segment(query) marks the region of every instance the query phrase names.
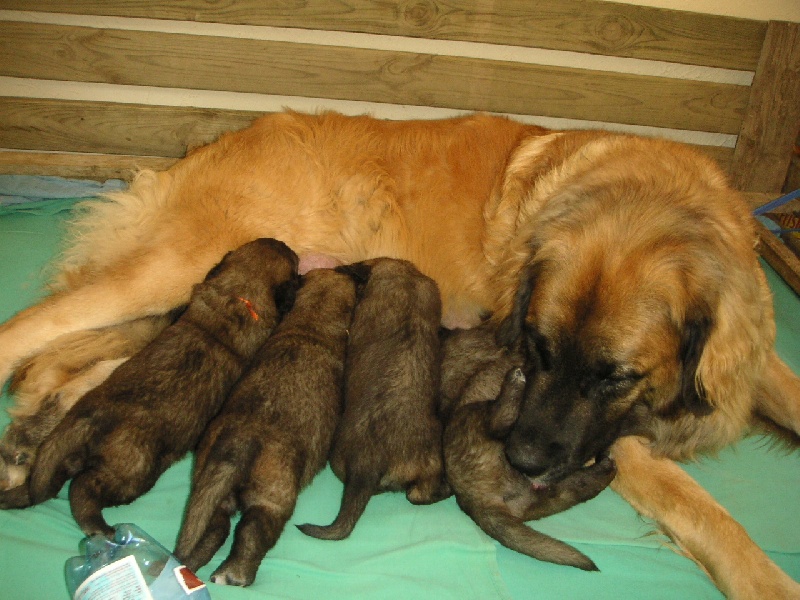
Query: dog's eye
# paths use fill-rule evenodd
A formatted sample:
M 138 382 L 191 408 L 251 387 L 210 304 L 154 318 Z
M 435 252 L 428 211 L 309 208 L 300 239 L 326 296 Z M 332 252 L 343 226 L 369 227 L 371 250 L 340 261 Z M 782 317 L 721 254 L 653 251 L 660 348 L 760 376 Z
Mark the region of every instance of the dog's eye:
M 604 394 L 613 394 L 618 395 L 626 392 L 642 378 L 641 374 L 630 371 L 622 371 L 616 370 L 599 380 L 598 386 Z
M 593 380 L 590 385 L 598 396 L 608 398 L 621 395 L 625 393 L 637 382 L 642 379 L 642 375 L 636 372 L 612 363 L 603 363 L 595 369 Z

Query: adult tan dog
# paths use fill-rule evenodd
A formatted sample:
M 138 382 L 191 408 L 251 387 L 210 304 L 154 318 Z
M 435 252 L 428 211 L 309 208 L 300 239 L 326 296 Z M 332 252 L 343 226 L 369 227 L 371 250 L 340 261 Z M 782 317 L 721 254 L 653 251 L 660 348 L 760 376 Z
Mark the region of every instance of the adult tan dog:
M 379 256 L 406 258 L 440 285 L 445 325 L 471 325 L 487 314 L 509 319 L 508 336 L 532 334 L 533 344 L 541 355 L 568 347 L 597 378 L 628 378 L 619 402 L 608 402 L 603 416 L 616 428 L 627 409 L 649 414 L 647 439 L 625 437 L 613 449 L 619 472 L 613 486 L 642 513 L 653 518 L 706 569 L 722 591 L 731 597 L 786 597 L 800 594 L 800 587 L 770 561 L 721 507 L 669 460 L 712 450 L 734 441 L 761 418 L 800 433 L 800 381 L 775 354 L 771 298 L 753 249 L 755 238 L 745 207 L 713 163 L 681 145 L 601 132 L 553 132 L 486 115 L 433 122 L 392 122 L 330 114 L 311 116 L 287 113 L 268 116 L 191 154 L 164 173 L 142 173 L 129 191 L 91 209 L 78 225 L 80 234 L 67 252 L 52 296 L 16 315 L 0 329 L 0 381 L 28 360 L 16 385 L 21 397 L 20 414 L 36 412 L 37 403 L 57 390 L 41 385 L 45 375 L 62 374 L 52 346 L 59 336 L 91 328 L 116 327 L 114 337 L 126 337 L 125 321 L 164 313 L 188 300 L 190 289 L 226 251 L 262 235 L 282 239 L 300 255 L 323 254 L 347 263 Z M 583 424 L 568 442 L 573 448 L 605 434 Z M 92 366 L 105 364 L 104 346 L 87 346 Z M 550 458 L 542 464 L 549 471 L 568 459 Z M 608 345 L 587 353 L 583 339 Z M 529 283 L 535 280 L 530 306 L 525 304 Z M 33 357 L 44 351 L 51 362 L 43 364 Z M 536 384 L 554 390 L 559 386 L 546 380 Z

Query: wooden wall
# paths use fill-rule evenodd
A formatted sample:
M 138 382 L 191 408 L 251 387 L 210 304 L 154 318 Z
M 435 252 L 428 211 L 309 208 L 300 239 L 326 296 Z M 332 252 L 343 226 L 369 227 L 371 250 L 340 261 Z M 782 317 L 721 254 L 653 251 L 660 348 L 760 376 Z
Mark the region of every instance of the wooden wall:
M 211 140 L 222 131 L 247 125 L 257 111 L 215 107 L 142 103 L 126 99 L 126 90 L 174 88 L 284 97 L 334 101 L 505 113 L 529 119 L 562 119 L 619 128 L 647 128 L 647 132 L 691 132 L 726 135 L 738 144 L 700 145 L 727 167 L 742 190 L 772 192 L 783 186 L 800 117 L 798 62 L 798 25 L 699 14 L 588 0 L 507 0 L 500 3 L 489 0 L 309 0 L 298 2 L 171 0 L 154 3 L 135 0 L 0 0 L 0 76 L 9 82 L 40 81 L 118 86 L 120 93 L 112 99 L 25 96 L 0 93 L 0 149 L 0 170 L 18 172 L 25 169 L 95 177 L 130 169 L 132 165 L 161 166 L 184 154 L 187 148 Z M 558 57 L 577 54 L 615 59 L 621 68 L 565 66 Z M 343 32 L 343 42 L 319 42 L 300 32 Z M 705 73 L 754 73 L 754 85 Z M 701 76 L 674 76 L 668 65 L 699 68 Z M 218 25 L 209 35 L 176 26 L 185 23 Z M 531 48 L 556 53 L 556 61 L 530 59 Z M 642 64 L 666 65 L 662 75 L 640 70 Z M 402 40 L 417 40 L 411 51 Z

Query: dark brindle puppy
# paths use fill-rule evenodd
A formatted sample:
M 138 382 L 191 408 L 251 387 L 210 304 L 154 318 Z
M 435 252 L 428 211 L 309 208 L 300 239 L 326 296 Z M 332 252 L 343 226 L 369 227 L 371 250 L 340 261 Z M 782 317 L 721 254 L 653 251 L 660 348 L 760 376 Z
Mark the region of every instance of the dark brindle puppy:
M 193 489 L 175 552 L 192 569 L 197 569 L 209 561 L 228 536 L 231 516 L 239 509 L 242 513 L 230 555 L 212 575 L 213 582 L 243 586 L 251 584 L 266 552 L 273 547 L 294 510 L 298 494 L 325 465 L 341 409 L 345 354 L 349 327 L 356 298 L 355 282 L 348 276 L 331 270 L 318 269 L 306 274 L 294 305 L 257 356 L 252 367 L 235 388 L 220 414 L 211 422 L 198 448 L 193 479 Z
M 117 368 L 104 383 L 81 398 L 43 443 L 31 472 L 30 493 L 33 504 L 55 496 L 67 479 L 73 478 L 69 494 L 73 516 L 85 534 L 114 534 L 101 515 L 104 507 L 129 503 L 150 489 L 169 466 L 195 446 L 206 425 L 218 411 L 223 400 L 278 322 L 281 304 L 292 301 L 296 285 L 298 258 L 283 242 L 259 238 L 226 255 L 194 289 L 186 312 L 143 350 Z
M 302 525 L 298 527 L 306 534 L 323 539 L 342 539 L 350 534 L 372 495 L 380 491 L 405 491 L 411 503 L 428 503 L 436 501 L 449 494 L 443 475 L 441 447 L 441 425 L 435 413 L 440 363 L 438 332 L 441 315 L 441 304 L 437 284 L 420 273 L 410 262 L 383 258 L 359 263 L 341 269 L 366 282 L 354 315 L 346 364 L 345 409 L 336 432 L 330 460 L 333 471 L 345 484 L 341 508 L 334 522 L 328 526 Z
M 527 527 L 524 522 L 555 514 L 594 497 L 611 482 L 615 473 L 614 463 L 607 457 L 566 477 L 554 485 L 538 485 L 511 466 L 506 458 L 502 439 L 515 421 L 523 398 L 526 378 L 520 367 L 524 362 L 523 354 L 499 347 L 495 342 L 494 326 L 488 324 L 474 329 L 455 332 L 447 336 L 443 346 L 442 387 L 442 413 L 445 421 L 444 450 L 446 473 L 459 505 L 483 531 L 509 548 L 540 560 L 577 567 L 586 570 L 597 570 L 595 564 L 582 553 L 565 543 Z

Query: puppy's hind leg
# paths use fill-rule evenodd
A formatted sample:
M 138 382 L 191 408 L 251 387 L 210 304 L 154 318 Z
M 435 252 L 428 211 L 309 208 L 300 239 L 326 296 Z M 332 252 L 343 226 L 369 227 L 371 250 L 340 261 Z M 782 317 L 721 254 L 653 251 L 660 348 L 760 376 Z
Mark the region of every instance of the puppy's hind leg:
M 233 495 L 219 506 L 212 516 L 205 531 L 200 539 L 187 555 L 183 555 L 176 550 L 176 555 L 190 570 L 196 571 L 208 563 L 223 544 L 230 533 L 231 519 L 236 511 L 236 503 Z
M 109 539 L 113 539 L 114 530 L 104 519 L 102 513 L 104 506 L 103 499 L 105 495 L 107 485 L 94 469 L 78 474 L 71 482 L 69 493 L 69 498 L 73 517 L 85 535 L 89 536 L 100 533 Z
M 449 497 L 454 492 L 445 478 L 441 462 L 430 471 L 430 474 L 417 480 L 410 485 L 406 492 L 406 496 L 409 502 L 416 505 L 424 505 L 436 503 Z
M 229 556 L 212 575 L 211 580 L 220 585 L 248 586 L 254 581 L 257 571 L 264 556 L 277 542 L 294 508 L 294 504 L 288 509 L 278 505 L 256 504 L 245 509 L 236 528 L 233 546 Z

